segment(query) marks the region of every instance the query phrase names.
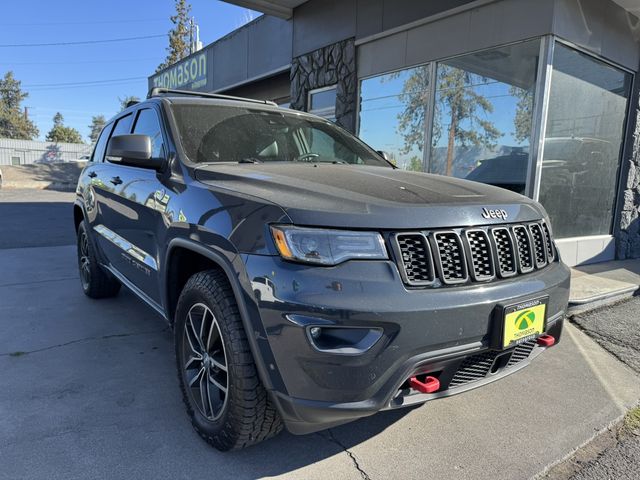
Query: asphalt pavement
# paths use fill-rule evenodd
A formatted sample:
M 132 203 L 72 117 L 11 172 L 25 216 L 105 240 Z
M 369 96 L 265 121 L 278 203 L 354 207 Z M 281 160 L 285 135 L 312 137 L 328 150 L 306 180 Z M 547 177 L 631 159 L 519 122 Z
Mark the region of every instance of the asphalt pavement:
M 117 298 L 95 301 L 83 296 L 77 275 L 71 209 L 72 195 L 52 192 L 0 192 L 0 205 L 11 204 L 11 217 L 0 217 L 0 429 L 0 479 L 162 478 L 216 478 L 385 479 L 389 478 L 516 479 L 532 477 L 559 460 L 623 414 L 640 396 L 638 376 L 576 328 L 569 325 L 560 344 L 537 358 L 529 367 L 492 385 L 416 408 L 383 413 L 327 431 L 298 438 L 285 432 L 274 439 L 243 451 L 223 454 L 207 446 L 191 428 L 182 403 L 175 370 L 171 331 L 156 314 L 123 289 Z M 6 222 L 20 222 L 20 229 Z

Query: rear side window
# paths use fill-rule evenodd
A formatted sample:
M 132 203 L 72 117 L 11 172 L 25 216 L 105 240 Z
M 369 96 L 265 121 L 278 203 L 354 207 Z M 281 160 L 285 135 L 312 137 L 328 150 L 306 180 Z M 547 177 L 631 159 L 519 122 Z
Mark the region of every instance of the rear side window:
M 163 152 L 163 138 L 158 117 L 155 111 L 151 109 L 144 109 L 139 112 L 134 129 L 134 134 L 148 135 L 151 139 L 152 145 L 152 157 L 157 158 L 164 157 Z
M 101 132 L 98 140 L 95 147 L 90 161 L 95 162 L 103 162 L 108 138 L 109 138 L 109 134 L 113 126 L 114 125 L 110 123 L 105 126 Z

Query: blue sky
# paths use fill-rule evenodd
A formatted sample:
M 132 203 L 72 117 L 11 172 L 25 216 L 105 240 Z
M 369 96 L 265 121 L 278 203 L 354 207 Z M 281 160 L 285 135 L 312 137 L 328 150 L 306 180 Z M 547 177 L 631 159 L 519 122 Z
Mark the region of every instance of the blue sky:
M 147 92 L 147 78 L 165 58 L 168 41 L 166 37 L 115 43 L 87 45 L 0 48 L 0 76 L 11 70 L 29 94 L 23 105 L 29 107 L 30 117 L 37 123 L 42 140 L 52 125 L 52 118 L 58 110 L 63 114 L 66 125 L 77 128 L 86 141 L 92 115 L 102 114 L 109 118 L 119 110 L 118 96 L 135 95 L 143 99 Z M 172 26 L 169 17 L 174 11 L 174 0 L 144 0 L 74 1 L 66 0 L 46 1 L 21 0 L 4 2 L 0 19 L 0 45 L 10 44 L 68 42 L 166 34 Z M 191 14 L 200 26 L 200 38 L 205 46 L 255 17 L 257 13 L 216 0 L 191 0 Z M 135 79 L 87 86 L 57 86 L 63 83 L 79 83 L 131 78 Z

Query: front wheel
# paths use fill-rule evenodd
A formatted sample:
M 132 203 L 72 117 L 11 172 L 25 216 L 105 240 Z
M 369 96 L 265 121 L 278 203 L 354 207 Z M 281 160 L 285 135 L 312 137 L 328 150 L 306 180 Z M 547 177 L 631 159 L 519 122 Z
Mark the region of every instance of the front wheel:
M 239 449 L 258 443 L 279 433 L 282 428 L 281 420 L 258 376 L 257 369 L 247 340 L 233 292 L 224 274 L 217 271 L 206 271 L 195 274 L 189 279 L 180 296 L 177 306 L 175 324 L 175 345 L 178 373 L 188 414 L 196 431 L 209 443 L 221 451 Z
M 118 280 L 102 269 L 98 262 L 93 246 L 89 238 L 87 229 L 86 222 L 82 221 L 78 227 L 77 238 L 77 251 L 79 274 L 84 294 L 92 298 L 105 298 L 115 296 L 119 292 L 121 285 Z

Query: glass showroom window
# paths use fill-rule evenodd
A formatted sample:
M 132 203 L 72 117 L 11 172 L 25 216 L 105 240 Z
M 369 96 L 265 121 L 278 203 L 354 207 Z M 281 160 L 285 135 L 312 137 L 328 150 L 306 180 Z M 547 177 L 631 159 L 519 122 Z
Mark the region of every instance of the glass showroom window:
M 554 54 L 540 185 L 539 199 L 550 215 L 555 236 L 563 238 L 611 233 L 620 155 L 624 132 L 625 118 L 631 79 L 631 75 L 556 42 Z
M 430 172 L 478 181 L 502 187 L 524 194 L 527 181 L 527 172 L 537 69 L 540 49 L 540 40 L 534 40 L 454 58 L 438 64 L 431 151 L 429 165 Z
M 335 86 L 326 87 L 309 91 L 308 98 L 308 112 L 320 116 L 329 120 L 335 122 L 336 118 L 336 101 L 337 87 Z
M 423 171 L 423 151 L 425 139 L 425 120 L 428 116 L 429 86 L 429 67 L 425 65 L 366 79 L 361 82 L 360 95 L 359 136 L 374 149 L 385 151 L 392 162 L 402 169 L 418 171 Z

